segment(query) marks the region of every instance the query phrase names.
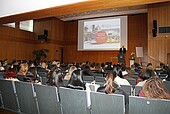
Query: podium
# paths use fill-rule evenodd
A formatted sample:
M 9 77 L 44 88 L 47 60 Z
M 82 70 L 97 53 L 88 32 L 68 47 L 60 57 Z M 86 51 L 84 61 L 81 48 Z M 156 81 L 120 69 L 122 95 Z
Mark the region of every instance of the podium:
M 121 64 L 125 64 L 125 54 L 120 52 L 118 55 L 118 63 Z

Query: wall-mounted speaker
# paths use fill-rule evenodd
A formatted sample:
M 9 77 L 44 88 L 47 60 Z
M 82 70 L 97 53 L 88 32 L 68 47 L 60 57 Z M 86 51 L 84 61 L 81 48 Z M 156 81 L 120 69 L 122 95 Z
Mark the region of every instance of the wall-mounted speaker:
M 48 30 L 44 30 L 44 34 L 47 38 L 48 36 Z
M 157 20 L 153 20 L 153 24 L 152 33 L 153 37 L 156 37 L 157 35 Z

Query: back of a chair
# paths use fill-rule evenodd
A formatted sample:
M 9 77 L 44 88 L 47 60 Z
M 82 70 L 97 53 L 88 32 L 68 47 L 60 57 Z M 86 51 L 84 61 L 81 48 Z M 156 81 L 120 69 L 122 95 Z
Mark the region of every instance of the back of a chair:
M 63 80 L 63 85 L 66 86 L 68 85 L 69 80 Z
M 121 85 L 122 90 L 128 95 L 132 95 L 133 90 L 132 85 Z
M 136 84 L 136 79 L 132 78 L 126 78 L 129 83 L 133 86 L 137 85 Z
M 14 111 L 18 111 L 19 109 L 19 105 L 17 101 L 16 93 L 15 89 L 14 82 L 9 80 L 0 80 L 0 88 L 2 100 L 1 98 L 2 101 L 1 102 L 3 107 Z
M 83 76 L 83 81 L 85 82 L 89 82 L 89 83 L 93 81 L 94 81 L 94 77 L 92 76 Z
M 61 114 L 61 109 L 60 105 L 59 100 L 57 89 L 56 87 L 52 86 L 48 86 L 36 84 L 34 84 L 34 87 L 36 92 L 38 103 L 40 114 Z
M 158 74 L 159 78 L 164 79 L 166 79 L 168 75 L 169 74 L 159 74 L 159 76 Z
M 92 114 L 125 114 L 125 104 L 124 97 L 123 95 L 113 94 L 108 94 L 96 92 L 91 92 L 90 94 L 91 100 L 91 104 Z
M 46 77 L 41 77 L 41 82 L 44 86 L 48 80 L 48 78 Z
M 35 96 L 34 88 L 32 83 L 20 82 L 15 82 L 16 91 L 18 98 L 20 106 L 20 109 L 22 113 L 31 114 L 36 114 L 38 113 L 38 109 L 36 101 Z
M 164 86 L 165 86 L 169 93 L 170 95 L 170 81 L 163 81 Z
M 137 96 L 139 92 L 142 88 L 142 86 L 135 86 L 134 91 L 134 96 Z
M 86 95 L 86 91 L 82 90 L 69 89 L 69 88 L 60 87 L 59 91 L 60 91 L 61 106 L 62 108 L 63 114 L 90 114 L 90 113 L 87 107 L 87 102 L 86 97 L 87 97 Z
M 45 72 L 38 72 L 38 75 L 41 77 L 46 77 L 47 75 L 47 73 Z
M 143 97 L 130 96 L 129 99 L 129 114 L 170 114 L 170 110 L 169 105 L 170 107 L 170 100 L 153 99 L 148 99 Z
M 21 75 L 17 74 L 17 79 L 20 81 L 26 81 L 24 79 L 24 75 Z
M 0 79 L 4 79 L 4 72 L 0 72 Z
M 96 77 L 103 77 L 103 74 L 101 73 L 93 73 L 93 76 Z
M 98 82 L 104 83 L 105 79 L 104 77 L 95 77 L 95 81 Z

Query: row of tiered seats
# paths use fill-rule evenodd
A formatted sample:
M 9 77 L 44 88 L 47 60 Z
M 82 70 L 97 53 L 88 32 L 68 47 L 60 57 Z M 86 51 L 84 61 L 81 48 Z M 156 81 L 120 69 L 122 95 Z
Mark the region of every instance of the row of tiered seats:
M 0 80 L 0 88 L 1 108 L 7 109 L 17 113 L 34 114 L 125 114 L 125 102 L 124 97 L 123 95 L 113 94 L 107 94 L 95 92 L 89 92 L 81 90 L 75 90 L 63 87 L 59 88 L 60 95 L 58 95 L 57 88 L 51 86 L 39 85 L 31 83 L 21 82 L 15 82 L 7 80 Z M 169 110 L 170 100 L 150 99 L 134 96 L 129 96 L 129 114 L 170 114 L 170 108 Z

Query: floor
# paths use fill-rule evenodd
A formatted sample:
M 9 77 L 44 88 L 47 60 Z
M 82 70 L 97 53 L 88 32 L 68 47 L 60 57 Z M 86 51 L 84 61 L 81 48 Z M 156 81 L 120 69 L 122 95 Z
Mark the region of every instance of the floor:
M 15 113 L 5 110 L 0 108 L 0 114 L 15 114 Z

